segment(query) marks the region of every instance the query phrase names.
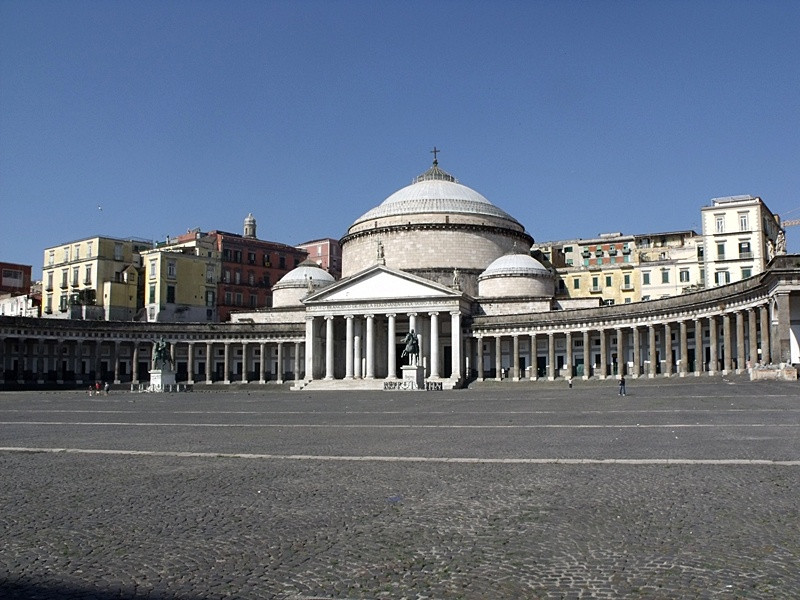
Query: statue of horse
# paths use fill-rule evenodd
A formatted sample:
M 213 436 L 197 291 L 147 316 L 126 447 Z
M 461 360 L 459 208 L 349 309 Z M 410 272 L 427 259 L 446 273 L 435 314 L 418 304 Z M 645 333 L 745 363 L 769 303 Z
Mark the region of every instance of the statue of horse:
M 413 329 L 404 338 L 405 347 L 401 355 L 401 357 L 409 356 L 409 365 L 413 365 L 418 364 L 419 358 L 419 344 L 417 335 Z
M 173 363 L 169 345 L 162 337 L 159 341 L 154 342 L 153 357 L 153 365 L 154 369 L 158 369 L 162 368 L 166 365 L 172 367 Z

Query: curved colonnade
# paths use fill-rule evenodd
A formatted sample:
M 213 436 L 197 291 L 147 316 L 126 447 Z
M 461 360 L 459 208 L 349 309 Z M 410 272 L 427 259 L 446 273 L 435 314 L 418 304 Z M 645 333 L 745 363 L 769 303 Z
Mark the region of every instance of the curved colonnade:
M 422 312 L 428 318 L 416 321 L 407 303 L 379 319 L 364 314 L 363 344 L 349 314 L 338 315 L 346 335 L 334 337 L 334 316 L 301 313 L 305 321 L 276 323 L 172 324 L 160 323 L 61 321 L 0 316 L 0 384 L 6 387 L 51 384 L 80 384 L 102 380 L 123 383 L 147 382 L 153 341 L 163 337 L 170 344 L 179 380 L 190 384 L 273 383 L 339 378 L 346 379 L 396 378 L 397 344 L 405 328 L 423 325 L 420 335 L 429 342 L 421 348 L 427 376 L 461 383 L 469 379 L 554 379 L 558 377 L 679 376 L 741 372 L 754 365 L 799 363 L 797 344 L 800 337 L 800 255 L 778 256 L 760 276 L 722 287 L 661 300 L 588 309 L 520 314 L 482 315 L 480 302 L 443 312 L 449 318 L 440 318 L 436 311 Z

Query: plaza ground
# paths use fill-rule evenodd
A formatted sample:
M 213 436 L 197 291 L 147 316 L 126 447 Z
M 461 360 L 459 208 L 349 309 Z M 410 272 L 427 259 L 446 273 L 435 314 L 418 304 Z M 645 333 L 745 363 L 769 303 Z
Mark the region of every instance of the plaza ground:
M 161 394 L 122 393 L 92 397 L 80 392 L 12 392 L 0 394 L 0 594 L 3 598 L 154 599 L 278 598 L 286 600 L 404 598 L 795 598 L 800 587 L 800 522 L 797 511 L 800 494 L 800 382 L 750 382 L 740 377 L 628 380 L 628 396 L 618 397 L 616 380 L 537 383 L 484 382 L 468 390 L 448 392 L 291 392 L 263 389 Z

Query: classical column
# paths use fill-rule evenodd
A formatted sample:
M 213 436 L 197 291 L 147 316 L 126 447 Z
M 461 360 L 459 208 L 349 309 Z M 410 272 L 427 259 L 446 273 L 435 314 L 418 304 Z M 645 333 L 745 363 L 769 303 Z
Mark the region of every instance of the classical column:
M 656 340 L 656 333 L 654 325 L 648 325 L 648 331 L 649 361 L 650 361 L 648 377 L 653 379 L 656 375 L 658 359 Z
M 259 344 L 259 384 L 266 384 L 266 343 L 262 341 Z
M 213 381 L 213 346 L 212 342 L 208 341 L 207 340 L 206 344 L 206 355 L 205 368 L 206 384 L 211 384 Z
M 696 377 L 705 370 L 705 356 L 703 343 L 702 326 L 701 318 L 694 318 L 694 335 L 695 357 L 694 373 Z
M 44 353 L 44 341 L 41 337 L 37 341 L 38 360 L 37 358 L 36 363 L 35 375 L 37 383 L 44 384 L 44 364 L 45 360 Z
M 495 362 L 496 380 L 500 381 L 502 378 L 502 344 L 501 342 L 502 338 L 499 334 L 495 338 Z
M 277 344 L 277 375 L 276 382 L 281 385 L 284 381 L 284 363 L 283 346 L 283 342 L 279 341 Z
M 530 350 L 531 372 L 530 378 L 533 382 L 538 379 L 538 346 L 537 335 L 534 333 L 530 335 Z
M 617 338 L 617 356 L 618 374 L 623 377 L 626 373 L 626 364 L 625 331 L 621 328 L 617 328 L 616 332 Z
M 369 313 L 366 317 L 366 370 L 365 377 L 368 379 L 375 379 L 375 338 L 374 315 Z
M 736 373 L 742 373 L 745 369 L 746 357 L 746 353 L 744 321 L 744 312 L 740 310 L 735 312 L 736 337 L 735 335 L 736 357 L 736 363 L 735 367 Z
M 5 382 L 6 356 L 7 358 L 6 349 L 6 341 L 4 336 L 0 336 L 0 384 Z M 56 349 L 60 346 L 56 345 Z M 59 376 L 59 380 L 61 379 Z M 60 359 L 59 362 L 60 365 Z M 58 382 L 61 383 L 61 381 Z
M 588 329 L 582 331 L 583 345 L 583 379 L 588 380 L 592 374 L 590 337 L 590 333 Z
M 449 378 L 460 380 L 464 371 L 462 356 L 461 318 L 460 311 L 454 311 L 450 313 L 451 317 L 451 356 L 452 372 Z
M 300 379 L 300 342 L 295 341 L 294 346 L 294 380 L 297 381 Z
M 354 315 L 345 315 L 346 327 L 346 337 L 345 344 L 346 348 L 345 353 L 345 379 L 353 379 L 354 373 L 353 337 L 354 335 L 353 323 Z
M 759 363 L 758 355 L 758 349 L 757 326 L 756 320 L 757 318 L 757 312 L 755 308 L 751 308 L 747 310 L 748 326 L 749 348 L 748 366 L 753 367 Z
M 315 350 L 314 345 L 314 317 L 307 317 L 306 320 L 305 347 L 305 372 L 304 379 L 310 381 L 314 379 L 314 354 Z
M 74 369 L 75 379 L 76 383 L 82 383 L 83 379 L 83 363 L 82 359 L 83 355 L 83 344 L 82 340 L 78 340 L 76 344 L 76 355 L 74 361 Z M 20 346 L 22 343 L 20 340 Z
M 439 331 L 438 312 L 429 312 L 430 322 L 430 377 L 435 378 L 440 377 L 439 368 Z
M 397 360 L 396 355 L 396 313 L 391 313 L 387 315 L 388 319 L 387 348 L 387 366 L 388 368 L 387 379 L 397 379 L 397 369 L 396 364 Z
M 672 373 L 672 340 L 671 336 L 672 332 L 671 328 L 671 324 L 668 322 L 664 324 L 664 341 L 663 345 L 664 349 L 664 371 L 663 375 L 668 378 Z
M 735 348 L 732 337 L 732 332 L 730 314 L 725 312 L 722 316 L 723 322 L 723 364 L 724 362 L 723 374 L 730 373 L 733 369 L 733 355 Z
M 358 321 L 354 321 L 353 355 L 354 367 L 354 377 L 357 379 L 361 379 L 363 374 L 362 371 L 362 340 L 363 322 L 359 318 Z
M 718 355 L 718 325 L 716 316 L 713 315 L 708 317 L 709 321 L 709 363 L 708 374 L 713 375 L 718 372 L 719 368 Z
M 483 342 L 483 337 L 478 337 L 476 347 L 477 345 L 477 377 L 478 381 L 484 381 L 484 365 Z
M 513 349 L 513 370 L 512 381 L 520 381 L 520 376 L 519 372 L 520 368 L 519 345 L 519 335 L 515 333 L 512 337 Z
M 572 378 L 573 372 L 573 353 L 572 332 L 568 330 L 565 334 L 566 354 L 566 362 L 565 366 L 567 370 L 567 379 Z
M 139 356 L 139 343 L 134 341 L 133 346 L 132 360 L 131 371 L 132 383 L 137 384 L 139 383 L 139 372 L 138 368 Z
M 194 350 L 195 342 L 188 342 L 187 347 L 187 384 L 194 384 Z
M 680 352 L 680 361 L 679 376 L 684 377 L 688 374 L 688 332 L 686 319 L 679 322 Z
M 224 344 L 224 369 L 223 384 L 230 384 L 230 350 L 231 342 L 226 341 Z
M 634 325 L 631 332 L 633 343 L 633 363 L 632 376 L 637 379 L 641 374 L 641 333 L 638 327 Z
M 555 378 L 555 340 L 553 332 L 548 332 L 548 353 L 547 376 L 549 381 L 553 381 Z
M 328 380 L 334 379 L 334 354 L 333 350 L 334 338 L 334 318 L 331 314 L 325 317 L 326 325 L 326 337 L 325 360 L 325 379 Z
M 608 369 L 607 357 L 608 353 L 607 348 L 607 332 L 603 329 L 599 329 L 600 339 L 600 351 L 601 355 L 600 360 L 600 370 L 601 372 L 600 379 L 604 379 L 607 377 Z
M 768 305 L 765 304 L 759 307 L 759 321 L 761 350 L 761 362 L 765 365 L 771 363 L 770 344 L 770 326 Z
M 775 304 L 771 314 L 772 319 L 770 331 L 771 349 L 770 353 L 772 361 L 781 364 L 786 364 L 790 362 L 791 356 L 791 321 L 790 298 L 789 292 L 783 292 L 774 294 L 774 300 Z
M 113 379 L 115 384 L 121 383 L 120 376 L 120 368 L 121 364 L 120 353 L 120 341 L 116 340 L 113 344 L 113 348 L 114 374 Z
M 244 341 L 242 343 L 242 364 L 241 383 L 247 383 L 248 357 L 248 342 Z

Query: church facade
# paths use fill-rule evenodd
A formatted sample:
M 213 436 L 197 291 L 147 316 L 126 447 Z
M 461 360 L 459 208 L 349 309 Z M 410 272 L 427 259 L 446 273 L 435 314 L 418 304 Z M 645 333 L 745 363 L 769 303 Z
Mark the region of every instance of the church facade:
M 180 381 L 193 385 L 290 383 L 294 389 L 391 389 L 404 366 L 403 341 L 412 330 L 416 334 L 425 382 L 437 388 L 460 388 L 474 379 L 523 380 L 578 378 L 697 376 L 746 371 L 760 366 L 800 364 L 800 255 L 775 255 L 763 273 L 738 282 L 666 299 L 605 306 L 586 298 L 564 299 L 555 294 L 556 275 L 529 254 L 533 239 L 521 223 L 440 168 L 436 160 L 431 168 L 354 221 L 341 240 L 342 278 L 338 281 L 312 261 L 303 262 L 274 285 L 272 308 L 233 314 L 230 323 L 157 323 L 57 321 L 42 319 L 0 318 L 0 384 L 6 387 L 106 380 L 134 384 L 146 382 L 154 339 L 168 340 Z

